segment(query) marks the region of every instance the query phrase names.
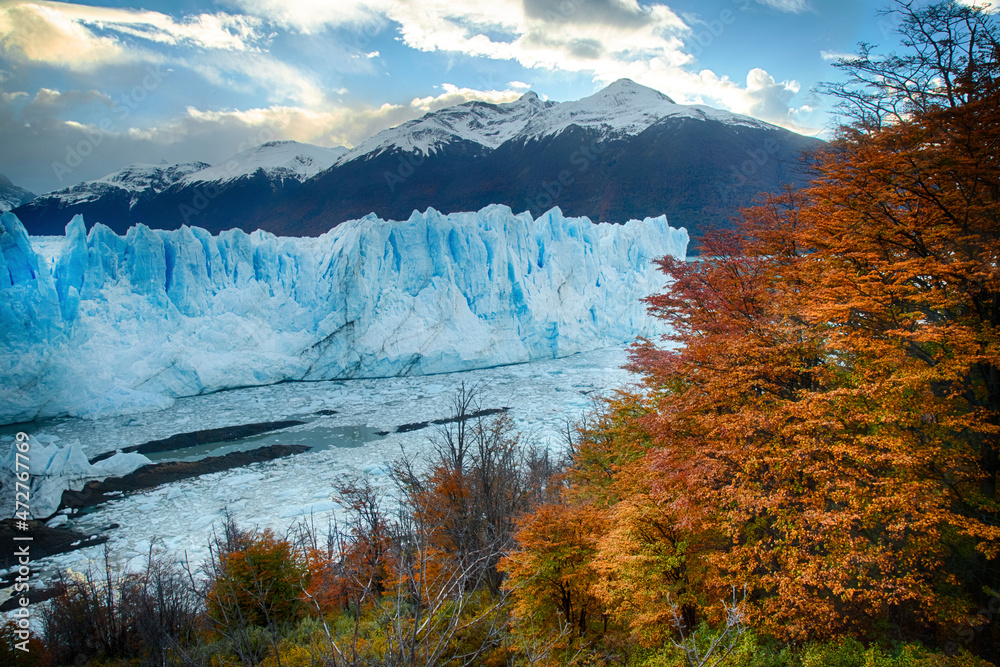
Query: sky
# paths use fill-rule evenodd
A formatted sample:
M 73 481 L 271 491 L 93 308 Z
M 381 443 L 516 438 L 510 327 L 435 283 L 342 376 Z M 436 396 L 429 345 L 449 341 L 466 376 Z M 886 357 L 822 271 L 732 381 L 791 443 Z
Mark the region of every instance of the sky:
M 472 100 L 510 102 L 531 89 L 545 99 L 560 101 L 584 98 L 623 76 L 656 89 L 680 103 L 700 103 L 753 116 L 805 134 L 824 136 L 835 124 L 830 101 L 816 94 L 816 84 L 838 78 L 833 63 L 861 41 L 895 47 L 894 19 L 876 13 L 886 3 L 867 0 L 339 0 L 146 0 L 141 4 L 111 0 L 89 3 L 0 0 L 0 174 L 39 194 L 102 176 L 131 163 L 220 162 L 247 148 L 270 140 L 289 139 L 325 146 L 353 146 L 377 132 L 434 110 Z

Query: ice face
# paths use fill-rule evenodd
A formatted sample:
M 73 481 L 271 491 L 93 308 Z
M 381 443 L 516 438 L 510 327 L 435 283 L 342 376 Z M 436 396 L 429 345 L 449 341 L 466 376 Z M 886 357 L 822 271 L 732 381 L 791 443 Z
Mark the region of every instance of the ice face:
M 38 438 L 32 442 L 27 454 L 27 466 L 30 477 L 28 496 L 30 513 L 34 518 L 46 518 L 58 510 L 64 489 L 81 490 L 87 481 L 125 475 L 152 461 L 140 454 L 119 452 L 110 457 L 95 464 L 90 464 L 78 440 L 61 447 L 48 439 Z M 17 443 L 11 443 L 0 463 L 7 472 L 0 487 L 0 500 L 5 508 L 11 508 L 4 516 L 13 516 L 16 504 L 14 478 L 11 472 L 24 469 L 24 459 L 19 458 Z
M 0 218 L 0 424 L 63 415 L 93 418 L 167 407 L 174 398 L 289 380 L 312 380 L 441 373 L 558 357 L 616 344 L 659 331 L 639 299 L 663 287 L 664 279 L 651 262 L 664 255 L 684 257 L 688 240 L 686 230 L 670 228 L 664 216 L 617 225 L 594 224 L 585 218 L 565 218 L 557 207 L 536 219 L 495 204 L 476 212 L 444 215 L 431 209 L 398 223 L 371 216 L 342 224 L 319 238 L 283 238 L 259 231 L 249 235 L 234 229 L 214 237 L 198 227 L 156 232 L 139 224 L 121 238 L 99 223 L 87 236 L 81 217 L 70 222 L 62 250 L 52 268 L 34 251 L 21 223 L 10 213 Z

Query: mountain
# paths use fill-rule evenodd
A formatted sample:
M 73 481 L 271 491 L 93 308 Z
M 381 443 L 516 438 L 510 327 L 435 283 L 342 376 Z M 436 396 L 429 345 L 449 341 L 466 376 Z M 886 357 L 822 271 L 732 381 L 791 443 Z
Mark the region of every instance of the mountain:
M 175 229 L 184 224 L 202 226 L 215 231 L 236 227 L 255 210 L 268 205 L 278 196 L 297 188 L 304 181 L 327 169 L 345 152 L 346 148 L 326 148 L 290 141 L 274 141 L 247 149 L 215 165 L 199 162 L 170 165 L 132 165 L 102 178 L 39 197 L 27 205 L 16 209 L 16 213 L 32 234 L 62 234 L 68 220 L 75 214 L 83 214 L 89 225 L 99 222 L 121 234 L 138 222 L 154 228 Z
M 537 216 L 556 204 L 568 215 L 589 217 L 594 220 L 620 220 L 665 214 L 675 224 L 685 225 L 695 236 L 713 226 L 726 226 L 742 207 L 752 203 L 760 194 L 807 181 L 810 176 L 800 157 L 824 143 L 750 117 L 699 105 L 681 105 L 655 90 L 623 78 L 593 95 L 577 101 L 558 103 L 543 101 L 531 92 L 508 104 L 471 102 L 438 111 L 378 134 L 344 154 L 330 169 L 303 184 L 297 191 L 256 212 L 244 228 L 260 227 L 285 235 L 317 235 L 340 222 L 372 212 L 387 218 L 404 218 L 412 211 L 432 207 L 444 211 L 475 210 L 494 202 Z
M 64 415 L 95 417 L 166 407 L 177 397 L 285 381 L 431 374 L 566 356 L 662 333 L 662 326 L 640 300 L 663 285 L 653 260 L 665 255 L 685 257 L 688 233 L 670 227 L 663 216 L 619 224 L 594 224 L 583 218 L 566 218 L 556 208 L 537 219 L 494 205 L 477 212 L 443 215 L 431 209 L 395 223 L 370 216 L 343 224 L 317 238 L 281 238 L 265 232 L 226 231 L 214 236 L 197 227 L 155 231 L 139 224 L 122 237 L 98 223 L 87 234 L 82 218 L 73 218 L 62 241 L 46 244 L 49 261 L 12 213 L 0 215 L 0 388 L 0 424 Z
M 94 222 L 100 222 L 114 229 L 124 232 L 134 223 L 133 210 L 152 199 L 172 184 L 190 173 L 206 168 L 208 164 L 200 161 L 169 165 L 133 164 L 98 179 L 81 183 L 68 188 L 39 196 L 28 203 L 15 209 L 19 218 L 28 224 L 32 235 L 62 235 L 67 223 L 74 215 L 82 214 Z
M 528 92 L 515 102 L 504 104 L 495 104 L 473 101 L 427 114 L 423 117 L 380 132 L 344 154 L 337 162 L 337 166 L 360 159 L 369 159 L 387 153 L 406 152 L 428 156 L 447 149 L 449 145 L 463 143 L 470 144 L 470 150 L 484 153 L 501 145 L 521 132 L 528 122 L 539 113 L 556 105 L 552 102 L 540 100 L 534 92 Z
M 0 173 L 0 213 L 10 210 L 28 202 L 35 198 L 35 194 L 25 189 L 15 185 L 4 175 Z
M 100 221 L 120 233 L 138 221 L 159 229 L 174 229 L 186 223 L 216 232 L 236 226 L 248 232 L 259 228 L 285 236 L 318 236 L 344 221 L 374 213 L 386 219 L 406 219 L 413 210 L 474 211 L 496 202 L 537 217 L 555 205 L 570 216 L 586 216 L 594 220 L 625 220 L 666 214 L 671 222 L 687 227 L 696 236 L 711 227 L 723 226 L 761 194 L 808 181 L 809 172 L 801 157 L 824 143 L 756 119 L 700 105 L 684 105 L 655 90 L 622 78 L 588 98 L 560 103 L 543 100 L 531 91 L 511 103 L 495 104 L 475 101 L 435 111 L 377 134 L 351 149 L 328 149 L 291 142 L 273 142 L 243 152 L 216 166 L 191 170 L 160 189 L 151 189 L 131 205 L 111 209 L 99 197 L 89 206 L 62 204 L 70 192 L 92 188 L 91 183 L 42 197 L 15 211 L 32 234 L 60 233 L 73 213 L 83 213 L 89 227 Z

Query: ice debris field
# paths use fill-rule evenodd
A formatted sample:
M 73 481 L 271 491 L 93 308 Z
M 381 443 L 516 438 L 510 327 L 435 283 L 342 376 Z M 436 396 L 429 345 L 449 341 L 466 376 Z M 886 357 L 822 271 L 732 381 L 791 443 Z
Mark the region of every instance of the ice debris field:
M 595 224 L 584 218 L 565 218 L 557 207 L 536 219 L 495 204 L 476 212 L 444 215 L 431 209 L 398 223 L 371 216 L 341 224 L 319 238 L 290 238 L 231 230 L 213 236 L 198 227 L 159 232 L 138 224 L 122 237 L 97 223 L 88 234 L 82 217 L 71 220 L 63 237 L 31 239 L 15 216 L 5 212 L 0 223 L 0 424 L 70 415 L 89 419 L 168 408 L 175 399 L 237 387 L 268 385 L 284 381 L 426 375 L 555 358 L 622 343 L 659 331 L 640 298 L 662 288 L 665 280 L 652 263 L 664 254 L 684 258 L 688 241 L 687 230 L 671 228 L 663 216 L 622 224 Z
M 594 398 L 637 379 L 620 367 L 628 360 L 621 346 L 550 360 L 443 375 L 277 384 L 179 399 L 166 410 L 92 420 L 62 418 L 31 424 L 32 442 L 43 447 L 42 460 L 49 451 L 60 450 L 80 465 L 61 466 L 50 483 L 78 485 L 88 456 L 187 431 L 259 421 L 293 418 L 307 423 L 253 439 L 255 444 L 300 444 L 337 430 L 351 435 L 298 455 L 192 478 L 123 496 L 76 515 L 64 510 L 48 521 L 49 526 L 62 525 L 84 533 L 107 535 L 112 555 L 134 570 L 142 568 L 151 548 L 178 561 L 186 559 L 197 569 L 208 556 L 208 542 L 227 512 L 241 525 L 271 528 L 281 535 L 298 521 L 312 522 L 323 531 L 340 510 L 335 500 L 337 486 L 346 476 L 365 475 L 390 498 L 393 486 L 387 475 L 388 464 L 404 455 L 420 458 L 428 452 L 435 428 L 372 437 L 373 431 L 388 431 L 401 424 L 450 416 L 450 402 L 461 383 L 481 385 L 483 407 L 508 407 L 516 429 L 524 434 L 522 442 L 549 449 L 557 456 L 566 445 L 562 435 L 568 421 L 576 422 L 592 407 Z M 36 581 L 45 582 L 58 570 L 82 571 L 103 557 L 103 545 L 45 558 L 37 566 Z M 14 433 L 26 425 L 0 426 L 0 449 L 7 451 L 14 444 Z

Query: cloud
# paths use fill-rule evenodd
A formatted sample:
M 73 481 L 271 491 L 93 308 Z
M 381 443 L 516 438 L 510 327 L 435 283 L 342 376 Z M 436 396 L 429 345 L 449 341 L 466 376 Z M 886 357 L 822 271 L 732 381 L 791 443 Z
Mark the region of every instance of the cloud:
M 445 92 L 439 95 L 420 98 L 415 98 L 409 103 L 409 108 L 420 110 L 425 113 L 450 106 L 456 105 L 475 100 L 488 102 L 496 104 L 510 102 L 517 99 L 523 94 L 521 91 L 507 90 L 502 91 L 494 90 L 485 91 L 472 89 L 465 87 L 458 87 L 449 83 L 445 83 L 440 86 Z
M 171 63 L 194 71 L 214 85 L 247 93 L 263 92 L 267 102 L 290 102 L 312 106 L 324 105 L 326 96 L 315 76 L 272 56 L 266 51 L 270 34 L 262 31 L 263 19 L 251 16 L 221 14 L 200 14 L 177 19 L 155 11 L 108 8 L 42 1 L 0 4 L 0 50 L 15 60 L 41 63 L 87 72 L 99 67 L 136 63 Z M 177 53 L 166 55 L 162 46 L 183 48 Z M 135 45 L 137 40 L 150 46 Z
M 266 18 L 277 25 L 305 34 L 315 34 L 331 27 L 351 26 L 356 27 L 383 24 L 385 19 L 379 18 L 379 1 L 370 2 L 365 0 L 338 0 L 330 2 L 304 2 L 297 0 L 229 0 L 227 4 L 247 14 Z
M 250 146 L 276 139 L 290 139 L 324 146 L 355 145 L 382 130 L 445 107 L 473 100 L 504 102 L 520 97 L 522 90 L 477 90 L 444 83 L 438 95 L 414 98 L 409 103 L 372 106 L 328 105 L 322 109 L 278 104 L 245 110 L 203 110 L 191 106 L 179 115 L 142 126 L 132 125 L 132 118 L 122 118 L 125 108 L 98 91 L 60 91 L 44 88 L 28 100 L 23 92 L 5 93 L 0 82 L 0 136 L 4 136 L 4 150 L 0 152 L 0 173 L 11 174 L 17 184 L 39 193 L 70 186 L 76 182 L 98 178 L 133 162 L 175 162 L 195 160 L 217 163 Z M 68 111 L 80 119 L 84 110 L 93 121 L 64 120 Z M 78 163 L 71 155 L 87 153 Z
M 327 103 L 327 93 L 313 75 L 280 60 L 266 53 L 243 53 L 222 52 L 209 54 L 205 57 L 186 59 L 181 61 L 212 84 L 229 89 L 247 93 L 260 92 L 269 103 L 293 102 L 312 107 L 320 107 Z
M 15 60 L 39 62 L 81 70 L 91 70 L 97 65 L 120 62 L 128 58 L 121 44 L 114 38 L 98 36 L 86 27 L 64 15 L 57 9 L 42 4 L 22 4 L 18 5 L 0 5 L 0 47 L 5 55 Z
M 684 20 L 664 4 L 641 3 L 636 0 L 493 0 L 487 3 L 459 3 L 452 0 L 372 0 L 363 4 L 349 0 L 341 13 L 324 10 L 312 14 L 302 13 L 297 0 L 267 0 L 262 4 L 245 0 L 232 0 L 246 11 L 266 20 L 310 33 L 364 19 L 370 23 L 359 35 L 370 36 L 392 25 L 405 46 L 425 52 L 457 53 L 488 60 L 516 62 L 525 67 L 591 75 L 596 83 L 609 83 L 624 76 L 663 91 L 680 102 L 713 104 L 741 113 L 760 114 L 763 119 L 795 129 L 790 102 L 798 86 L 792 82 L 770 84 L 764 88 L 753 88 L 708 71 L 693 71 L 695 59 L 691 45 L 702 28 L 696 19 Z M 797 12 L 809 9 L 806 0 L 757 0 L 782 11 Z M 708 40 L 725 39 L 725 34 L 712 34 Z M 754 86 L 763 81 L 754 73 Z
M 38 4 L 51 12 L 56 13 L 63 19 L 161 44 L 172 45 L 186 45 L 209 49 L 219 49 L 243 51 L 254 48 L 263 37 L 259 30 L 261 22 L 257 17 L 219 13 L 191 15 L 178 20 L 161 12 L 82 5 L 46 1 Z
M 997 13 L 1000 9 L 1000 0 L 958 0 L 958 3 L 970 7 L 978 7 L 989 13 Z
M 831 61 L 848 60 L 857 58 L 856 54 L 835 51 L 821 50 L 820 53 L 821 58 L 825 61 Z
M 629 30 L 642 29 L 653 19 L 652 13 L 641 8 L 637 3 L 614 0 L 524 0 L 523 4 L 525 16 L 529 19 L 543 20 L 547 22 L 560 22 L 577 25 L 600 25 Z
M 810 9 L 808 0 L 757 0 L 758 3 L 784 12 L 795 13 L 800 13 Z
M 788 115 L 791 98 L 800 90 L 800 85 L 795 80 L 778 82 L 772 76 L 762 69 L 754 68 L 747 75 L 746 95 L 749 115 L 761 118 L 773 118 L 777 119 Z
M 385 129 L 413 119 L 429 112 L 474 100 L 496 103 L 510 102 L 521 96 L 522 92 L 510 90 L 477 90 L 446 83 L 440 86 L 443 92 L 438 95 L 412 99 L 408 104 L 384 104 L 378 107 L 354 106 L 341 106 L 320 110 L 278 105 L 246 110 L 204 111 L 189 107 L 185 115 L 168 123 L 162 123 L 143 133 L 143 137 L 158 143 L 171 144 L 208 136 L 223 128 L 241 127 L 250 135 L 266 128 L 280 138 L 327 146 L 343 145 L 350 147 Z
M 225 14 L 200 14 L 177 20 L 161 12 L 89 6 L 40 0 L 35 2 L 8 2 L 0 5 L 0 47 L 5 55 L 16 60 L 42 63 L 82 71 L 91 71 L 100 66 L 136 62 L 155 62 L 164 60 L 164 56 L 144 46 L 138 46 L 127 41 L 142 40 L 150 45 L 185 46 L 199 49 L 225 51 L 254 51 L 266 44 L 267 36 L 259 30 L 263 22 L 257 17 Z

